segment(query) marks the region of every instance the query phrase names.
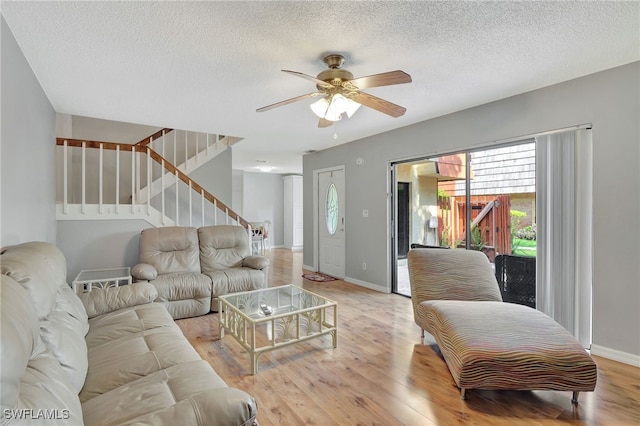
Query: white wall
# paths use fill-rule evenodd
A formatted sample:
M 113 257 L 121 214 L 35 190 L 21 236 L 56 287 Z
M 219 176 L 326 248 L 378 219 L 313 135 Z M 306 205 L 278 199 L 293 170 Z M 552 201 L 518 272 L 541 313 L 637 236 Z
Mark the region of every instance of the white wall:
M 0 247 L 27 241 L 37 240 L 56 243 L 55 198 L 56 193 L 55 178 L 55 112 L 15 40 L 5 20 L 1 17 L 1 60 L 2 67 L 1 78 L 1 143 L 0 147 L 1 165 Z
M 390 269 L 387 238 L 387 204 L 388 178 L 387 165 L 389 161 L 404 158 L 432 156 L 490 144 L 496 141 L 589 123 L 593 124 L 594 166 L 594 224 L 593 345 L 611 354 L 629 355 L 638 363 L 640 356 L 640 206 L 640 61 L 620 67 L 430 120 L 308 155 L 303 157 L 305 213 L 304 264 L 312 267 L 315 251 L 312 204 L 313 170 L 345 163 L 347 208 L 346 215 L 346 276 L 384 291 L 388 288 Z M 361 155 L 367 161 L 361 166 L 356 166 L 355 159 Z M 364 209 L 369 209 L 369 217 L 365 219 L 359 213 Z M 362 261 L 370 265 L 366 271 L 360 270 Z
M 283 177 L 284 188 L 283 189 L 283 244 L 285 248 L 298 251 L 303 249 L 303 235 L 304 231 L 303 220 L 303 210 L 302 176 L 298 175 L 288 175 Z

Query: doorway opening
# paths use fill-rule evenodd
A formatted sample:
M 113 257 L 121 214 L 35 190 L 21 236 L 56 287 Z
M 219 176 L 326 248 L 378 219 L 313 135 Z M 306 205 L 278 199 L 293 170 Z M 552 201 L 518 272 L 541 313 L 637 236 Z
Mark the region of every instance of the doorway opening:
M 397 182 L 398 224 L 398 228 L 397 232 L 398 240 L 398 260 L 406 259 L 410 244 L 410 182 Z

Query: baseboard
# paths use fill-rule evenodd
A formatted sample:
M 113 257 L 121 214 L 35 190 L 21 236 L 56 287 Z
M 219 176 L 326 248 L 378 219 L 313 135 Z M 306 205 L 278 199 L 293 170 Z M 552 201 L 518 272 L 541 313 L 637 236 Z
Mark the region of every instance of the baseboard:
M 315 267 L 306 265 L 303 264 L 302 267 L 305 270 L 315 272 L 316 272 L 316 271 Z
M 591 354 L 612 360 L 630 365 L 636 367 L 640 367 L 640 355 L 636 355 L 612 349 L 605 347 L 592 344 L 591 347 Z
M 366 288 L 384 293 L 390 293 L 390 291 L 379 286 L 368 282 L 353 278 L 349 277 L 344 277 L 344 281 L 358 285 Z
M 294 246 L 292 247 L 287 247 L 290 251 L 294 252 L 298 252 L 303 251 L 303 246 Z

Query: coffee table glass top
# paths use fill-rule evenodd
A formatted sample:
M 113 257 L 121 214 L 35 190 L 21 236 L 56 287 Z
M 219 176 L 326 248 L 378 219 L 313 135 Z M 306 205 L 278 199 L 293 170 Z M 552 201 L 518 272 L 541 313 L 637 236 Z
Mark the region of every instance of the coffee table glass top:
M 255 321 L 277 317 L 295 312 L 336 305 L 332 301 L 293 285 L 282 286 L 221 296 L 228 304 Z
M 227 333 L 233 336 L 249 353 L 252 375 L 258 372 L 258 358 L 264 352 L 288 345 L 325 335 L 331 335 L 333 347 L 337 347 L 337 303 L 321 296 L 293 285 L 281 286 L 219 296 L 219 330 L 221 339 Z

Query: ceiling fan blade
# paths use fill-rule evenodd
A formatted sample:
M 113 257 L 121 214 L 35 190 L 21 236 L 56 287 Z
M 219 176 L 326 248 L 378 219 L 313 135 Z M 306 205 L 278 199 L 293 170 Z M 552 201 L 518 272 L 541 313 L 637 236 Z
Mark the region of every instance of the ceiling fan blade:
M 402 116 L 406 112 L 406 108 L 392 103 L 383 99 L 374 96 L 360 91 L 354 99 L 354 101 L 383 113 L 384 113 L 393 117 L 398 117 Z
M 411 76 L 408 74 L 400 70 L 392 71 L 358 78 L 348 81 L 359 89 L 367 89 L 367 88 L 384 86 L 408 83 L 412 82 Z
M 314 92 L 296 97 L 279 102 L 266 106 L 259 108 L 255 111 L 260 112 L 266 111 L 271 109 L 289 104 L 297 101 L 311 97 L 316 97 L 314 96 L 322 95 L 322 93 L 318 92 Z
M 333 123 L 334 122 L 323 118 L 320 118 L 318 125 L 319 128 L 323 128 L 331 126 Z
M 283 72 L 303 78 L 311 81 L 315 83 L 320 87 L 329 89 L 334 87 L 334 86 L 326 82 L 315 77 L 298 72 L 294 71 L 286 70 L 282 70 L 282 72 Z

